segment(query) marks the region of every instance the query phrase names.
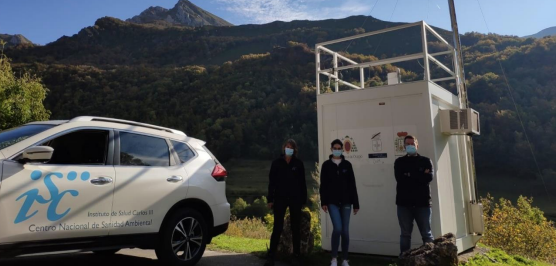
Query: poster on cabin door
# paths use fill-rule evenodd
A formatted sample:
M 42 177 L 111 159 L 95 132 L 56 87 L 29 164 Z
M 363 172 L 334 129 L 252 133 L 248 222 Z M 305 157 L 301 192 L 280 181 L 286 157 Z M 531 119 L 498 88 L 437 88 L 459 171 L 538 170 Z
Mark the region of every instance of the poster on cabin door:
M 418 138 L 418 133 L 415 125 L 405 125 L 403 126 L 395 126 L 394 129 L 394 136 L 393 134 L 394 140 L 395 156 L 396 158 L 407 155 L 406 154 L 404 142 L 405 137 L 409 135 L 412 135 Z
M 370 127 L 372 128 L 352 129 L 340 130 L 332 132 L 330 142 L 336 138 L 341 140 L 344 145 L 344 157 L 352 163 L 358 184 L 371 189 L 382 189 L 387 181 L 393 174 L 393 166 L 395 158 L 394 139 L 394 135 L 392 127 Z
M 344 146 L 343 154 L 345 158 L 354 164 L 365 165 L 371 165 L 394 164 L 394 154 L 395 150 L 394 146 L 393 131 L 392 127 L 371 127 L 373 128 L 351 129 L 331 131 L 329 144 L 335 139 L 341 140 Z

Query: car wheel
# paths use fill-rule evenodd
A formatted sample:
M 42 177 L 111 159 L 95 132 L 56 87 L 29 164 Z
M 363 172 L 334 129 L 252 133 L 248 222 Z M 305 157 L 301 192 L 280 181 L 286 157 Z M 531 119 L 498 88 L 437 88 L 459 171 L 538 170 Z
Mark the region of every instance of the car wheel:
M 97 250 L 93 251 L 94 254 L 102 256 L 111 256 L 116 254 L 121 249 L 111 249 L 107 250 Z
M 186 266 L 195 265 L 202 257 L 206 247 L 209 236 L 208 232 L 208 228 L 202 215 L 193 209 L 183 209 L 176 212 L 163 226 L 159 234 L 159 242 L 155 250 L 158 259 L 167 265 Z

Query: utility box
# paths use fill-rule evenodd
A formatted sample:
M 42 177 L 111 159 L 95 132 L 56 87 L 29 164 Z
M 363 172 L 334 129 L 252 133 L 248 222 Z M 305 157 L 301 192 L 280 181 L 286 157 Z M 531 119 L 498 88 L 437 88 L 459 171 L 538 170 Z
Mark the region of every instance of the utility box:
M 398 68 L 397 72 L 392 72 L 387 74 L 388 84 L 389 85 L 394 85 L 402 83 L 401 80 L 401 74 L 399 69 Z
M 480 135 L 480 126 L 479 113 L 473 109 L 467 108 L 469 109 L 455 110 L 440 110 L 441 122 L 441 129 L 444 134 L 453 135 L 465 134 L 472 135 Z
M 426 60 L 425 76 L 424 80 L 374 87 L 359 88 L 355 84 L 352 90 L 338 90 L 321 94 L 320 76 L 327 76 L 335 83 L 345 84 L 349 81 L 340 81 L 335 72 L 347 67 L 335 67 L 331 70 L 321 69 L 320 52 L 335 53 L 324 46 L 338 42 L 331 42 L 316 44 L 318 136 L 320 165 L 329 159 L 331 142 L 339 138 L 344 144 L 344 157 L 353 164 L 361 209 L 357 215 L 352 215 L 350 223 L 350 252 L 392 256 L 397 256 L 400 251 L 400 229 L 397 216 L 396 195 L 396 182 L 394 174 L 394 161 L 405 154 L 404 137 L 408 135 L 416 135 L 419 145 L 419 153 L 432 159 L 435 170 L 434 178 L 431 183 L 432 211 L 432 233 L 435 238 L 451 232 L 456 236 L 459 253 L 474 247 L 479 240 L 484 229 L 482 217 L 482 207 L 477 203 L 474 177 L 472 167 L 472 154 L 468 154 L 469 135 L 443 135 L 441 114 L 443 110 L 460 110 L 460 98 L 437 84 L 437 80 L 447 80 L 446 78 L 432 79 L 428 73 L 428 60 Z M 425 48 L 425 53 L 362 63 L 346 61 L 356 68 L 407 61 L 417 58 L 430 58 Z M 332 223 L 328 214 L 321 211 L 322 247 L 326 250 L 331 250 Z M 417 225 L 415 223 L 412 238 L 412 247 L 417 247 L 423 244 Z M 433 31 L 423 22 L 387 29 L 392 31 L 402 27 L 420 26 L 424 31 Z M 366 33 L 352 38 L 368 36 L 379 33 Z M 350 37 L 338 41 L 349 41 Z M 340 53 L 334 56 L 341 59 Z M 449 50 L 454 48 L 447 44 Z

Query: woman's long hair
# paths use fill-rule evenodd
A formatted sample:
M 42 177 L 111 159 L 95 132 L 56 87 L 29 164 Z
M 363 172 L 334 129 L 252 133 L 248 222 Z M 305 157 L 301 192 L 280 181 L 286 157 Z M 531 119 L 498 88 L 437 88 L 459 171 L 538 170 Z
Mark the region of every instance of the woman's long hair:
M 289 143 L 294 150 L 294 154 L 297 158 L 298 152 L 298 147 L 295 141 L 296 140 L 290 139 L 289 139 L 283 144 L 282 151 L 283 153 L 285 150 L 285 148 Z

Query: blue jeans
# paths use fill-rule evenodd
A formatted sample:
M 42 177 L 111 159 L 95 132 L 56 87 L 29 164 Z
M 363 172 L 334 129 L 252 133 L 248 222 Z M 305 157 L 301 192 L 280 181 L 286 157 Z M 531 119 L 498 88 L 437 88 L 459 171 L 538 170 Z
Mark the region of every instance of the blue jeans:
M 351 212 L 351 204 L 345 204 L 340 206 L 332 204 L 328 204 L 328 209 L 332 222 L 333 226 L 332 241 L 332 257 L 337 259 L 338 255 L 338 251 L 340 243 L 340 236 L 341 236 L 343 259 L 346 260 L 348 259 L 349 242 L 349 224 Z
M 413 207 L 397 206 L 397 212 L 399 223 L 401 229 L 400 244 L 400 254 L 410 249 L 411 247 L 411 237 L 413 229 L 413 221 L 415 220 L 419 229 L 423 242 L 424 243 L 429 242 L 433 242 L 433 237 L 431 229 L 431 225 L 432 207 Z

